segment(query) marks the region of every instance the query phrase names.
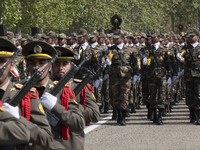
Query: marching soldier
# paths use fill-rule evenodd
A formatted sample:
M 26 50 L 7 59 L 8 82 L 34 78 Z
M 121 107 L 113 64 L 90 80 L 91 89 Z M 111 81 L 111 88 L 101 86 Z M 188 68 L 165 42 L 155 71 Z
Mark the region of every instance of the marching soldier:
M 111 63 L 110 80 L 110 96 L 111 100 L 114 110 L 117 110 L 118 117 L 117 122 L 121 125 L 126 125 L 125 117 L 126 117 L 128 109 L 128 107 L 129 99 L 128 101 L 130 91 L 132 74 L 136 74 L 137 72 L 137 60 L 133 54 L 133 50 L 130 48 L 124 48 L 123 38 L 119 35 L 114 35 L 114 41 L 116 45 L 110 48 L 112 50 L 113 56 L 112 58 L 111 56 L 111 62 L 107 61 L 108 62 L 107 64 Z
M 186 86 L 186 92 L 185 90 L 186 98 L 186 105 L 188 105 L 191 117 L 190 119 L 190 123 L 197 123 L 197 125 L 200 125 L 200 96 L 199 98 L 200 92 L 200 50 L 200 46 L 199 46 L 197 33 L 193 32 L 189 34 L 189 41 L 188 46 L 186 46 L 184 51 L 182 53 L 178 53 L 177 56 L 177 58 L 182 62 L 184 62 L 184 78 Z
M 15 145 L 0 145 L 0 149 L 4 150 L 5 149 L 23 149 L 36 149 L 36 145 L 38 145 L 46 149 L 48 149 L 52 142 L 52 135 L 50 131 L 50 127 L 46 118 L 42 105 L 39 101 L 38 93 L 35 88 L 32 88 L 27 94 L 21 101 L 22 102 L 18 105 L 19 107 L 19 112 L 20 116 L 26 118 L 22 121 L 31 134 L 29 135 L 30 137 L 29 143 Z M 3 106 L 7 111 L 16 116 L 17 116 L 18 111 L 14 106 L 14 108 L 7 103 L 5 103 L 14 97 L 18 91 L 22 88 L 23 85 L 19 83 L 15 83 L 10 81 L 8 77 L 8 74 L 11 68 L 14 64 L 14 60 L 8 66 L 3 73 L 0 79 L 1 99 L 0 103 L 1 107 Z M 6 39 L 0 38 L 0 47 L 1 65 L 3 66 L 9 59 L 13 54 L 12 52 L 17 49 L 16 48 L 16 47 Z M 16 139 L 13 138 L 13 144 L 17 141 L 16 140 L 20 140 L 24 141 L 28 140 L 28 136 L 25 140 L 20 138 L 23 138 L 20 133 L 16 133 Z M 12 138 L 13 136 L 12 133 L 7 135 L 9 136 L 6 138 Z M 16 126 L 16 125 L 12 127 L 14 128 Z M 9 130 L 14 131 L 14 129 Z M 27 133 L 26 131 L 24 134 Z M 10 117 L 9 114 L 8 117 Z M 3 133 L 5 132 L 0 132 Z
M 51 65 L 44 73 L 41 78 L 36 84 L 36 86 L 35 86 L 39 93 L 40 100 L 43 106 L 56 116 L 61 120 L 54 128 L 52 125 L 52 131 L 54 139 L 54 141 L 51 147 L 51 149 L 70 149 L 69 143 L 68 140 L 70 141 L 71 136 L 71 130 L 75 131 L 73 132 L 78 132 L 83 130 L 84 128 L 85 122 L 83 117 L 75 100 L 73 93 L 71 93 L 70 88 L 67 86 L 62 89 L 56 96 L 54 96 L 49 93 L 52 88 L 53 88 L 55 83 L 49 78 L 49 73 L 51 70 Z M 49 61 L 56 54 L 56 50 L 51 46 L 49 44 L 42 42 L 38 41 L 36 42 L 32 42 L 26 45 L 23 50 L 23 55 L 26 57 L 29 71 L 31 76 L 34 72 L 35 72 L 34 67 L 36 67 L 41 70 L 45 68 Z M 64 72 L 59 72 L 62 73 Z
M 88 123 L 91 122 L 96 122 L 100 119 L 100 115 L 98 106 L 96 103 L 95 97 L 94 95 L 94 91 L 91 85 L 87 84 L 80 92 L 77 96 L 76 94 L 76 100 L 78 103 L 80 110 L 82 113 L 86 122 Z M 72 66 L 71 62 L 74 58 L 75 53 L 72 51 L 66 48 L 56 46 L 55 49 L 57 50 L 58 54 L 58 58 L 54 64 L 53 65 L 54 78 L 58 81 L 70 70 Z M 73 149 L 82 150 L 84 149 L 84 142 L 85 136 L 83 130 L 79 131 L 70 130 L 71 135 L 70 135 L 68 140 L 64 143 L 66 143 L 66 149 L 75 150 Z M 74 89 L 77 85 L 81 83 L 81 80 L 76 79 L 72 80 L 65 85 L 68 86 L 68 87 Z M 64 86 L 63 91 L 64 93 L 64 89 L 67 89 Z M 60 102 L 61 104 L 61 99 L 58 99 Z
M 149 67 L 148 71 L 148 75 L 151 76 L 151 80 L 149 82 L 149 89 L 150 97 L 149 95 L 150 108 L 153 115 L 153 122 L 159 124 L 157 125 L 162 125 L 163 123 L 162 119 L 162 115 L 164 111 L 165 106 L 166 94 L 166 80 L 169 84 L 171 82 L 171 78 L 170 75 L 166 75 L 167 70 L 171 69 L 170 68 L 170 63 L 169 61 L 167 52 L 165 48 L 161 45 L 160 46 L 159 37 L 156 35 L 154 35 L 153 39 L 152 37 L 153 46 L 148 50 L 147 57 L 143 58 L 143 65 Z M 158 112 L 159 109 L 159 114 Z

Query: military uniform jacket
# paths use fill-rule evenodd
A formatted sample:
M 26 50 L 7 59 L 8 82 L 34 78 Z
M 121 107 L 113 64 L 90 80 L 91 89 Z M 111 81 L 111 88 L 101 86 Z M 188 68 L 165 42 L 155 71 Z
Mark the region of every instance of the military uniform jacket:
M 153 47 L 149 49 L 149 56 L 147 57 L 148 62 L 147 66 L 149 66 L 148 73 L 149 76 L 154 77 L 156 76 L 157 78 L 161 78 L 165 76 L 169 77 L 171 76 L 170 72 L 167 71 L 170 70 L 171 70 L 171 64 L 167 49 L 165 48 L 164 48 L 161 44 L 157 50 L 156 50 L 154 46 L 151 46 Z
M 30 141 L 30 137 L 31 135 L 29 129 L 30 128 L 26 125 L 28 121 L 22 117 L 19 119 L 18 119 L 14 117 L 10 114 L 1 108 L 0 113 L 0 147 L 1 149 L 1 144 L 11 144 L 28 143 Z
M 61 119 L 60 123 L 55 127 L 52 127 L 52 132 L 55 140 L 53 145 L 51 149 L 62 149 L 71 150 L 78 149 L 75 147 L 81 147 L 78 145 L 82 145 L 84 144 L 78 142 L 81 141 L 82 143 L 82 138 L 77 136 L 72 136 L 77 133 L 77 134 L 81 131 L 84 137 L 84 133 L 83 130 L 85 126 L 85 123 L 84 118 L 80 110 L 81 108 L 80 107 L 75 100 L 71 99 L 72 98 L 69 99 L 68 110 L 66 111 L 65 107 L 61 105 L 61 100 L 62 90 L 56 95 L 57 99 L 57 103 L 56 104 L 51 111 L 54 115 Z M 65 125 L 65 126 L 69 127 L 69 138 L 68 140 L 64 140 L 62 137 L 61 124 Z M 49 80 L 44 92 L 50 92 L 50 91 L 54 86 L 54 85 L 56 82 L 53 83 L 49 78 Z M 68 86 L 67 83 L 66 86 Z M 62 143 L 62 148 L 61 146 Z
M 134 54 L 134 50 L 137 50 L 128 47 L 124 47 L 121 51 L 117 46 L 114 46 L 110 48 L 112 50 L 113 56 L 111 61 L 112 61 L 111 67 L 111 71 L 110 73 L 111 77 L 123 78 L 124 77 L 131 78 L 134 73 L 136 75 L 139 74 L 138 69 L 138 61 L 135 55 Z
M 192 76 L 193 77 L 200 77 L 200 47 L 199 45 L 194 48 L 193 47 L 192 45 L 188 45 L 185 50 L 186 51 L 183 51 L 181 55 L 185 58 L 185 69 L 184 67 L 185 71 L 185 79 L 186 79 Z
M 33 145 L 39 145 L 45 148 L 45 149 L 49 147 L 51 145 L 53 138 L 52 140 L 52 136 L 50 126 L 46 118 L 46 116 L 42 106 L 38 99 L 30 99 L 31 103 L 31 106 L 30 111 L 31 109 L 30 116 L 30 122 L 26 122 L 29 129 L 31 131 L 30 140 L 29 142 L 33 143 Z M 2 99 L 2 103 L 6 102 L 12 98 L 19 90 L 20 88 L 19 84 L 16 84 L 12 82 L 9 82 L 8 86 L 4 94 Z M 22 111 L 21 106 L 19 106 L 20 112 L 18 113 L 22 114 Z M 22 145 L 22 147 L 20 149 L 23 147 L 24 148 Z

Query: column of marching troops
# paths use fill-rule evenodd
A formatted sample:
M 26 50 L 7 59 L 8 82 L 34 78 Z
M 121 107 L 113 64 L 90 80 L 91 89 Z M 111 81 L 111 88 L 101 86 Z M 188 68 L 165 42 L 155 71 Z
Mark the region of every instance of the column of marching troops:
M 100 118 L 100 113 L 108 113 L 109 109 L 113 109 L 112 119 L 117 121 L 119 125 L 126 126 L 126 118 L 139 109 L 141 104 L 146 105 L 147 110 L 147 119 L 158 125 L 163 125 L 162 118 L 172 111 L 172 106 L 184 98 L 190 112 L 190 123 L 200 124 L 200 46 L 199 31 L 193 30 L 186 33 L 174 34 L 173 32 L 162 34 L 158 32 L 147 35 L 143 33 L 140 34 L 117 30 L 113 33 L 95 32 L 89 35 L 85 29 L 81 29 L 78 33 L 71 33 L 68 37 L 63 33 L 57 34 L 51 30 L 48 34 L 36 34 L 32 37 L 28 35 L 21 36 L 8 32 L 6 36 L 0 37 L 0 64 L 1 70 L 12 56 L 14 51 L 20 48 L 20 52 L 15 59 L 15 61 L 11 61 L 0 76 L 0 149 L 56 149 L 79 150 L 84 149 L 84 127 L 92 122 L 97 122 Z M 49 66 L 35 84 L 17 106 L 12 106 L 8 101 L 29 81 L 36 70 L 43 70 L 56 54 L 57 60 Z M 88 54 L 91 55 L 70 81 L 64 85 L 62 89 L 56 96 L 49 93 L 59 82 L 62 78 L 73 66 L 73 64 L 79 65 Z M 46 111 L 50 111 L 55 116 L 59 118 L 59 123 L 54 126 L 50 125 Z M 80 93 L 76 95 L 73 90 L 92 74 L 94 75 L 82 89 Z

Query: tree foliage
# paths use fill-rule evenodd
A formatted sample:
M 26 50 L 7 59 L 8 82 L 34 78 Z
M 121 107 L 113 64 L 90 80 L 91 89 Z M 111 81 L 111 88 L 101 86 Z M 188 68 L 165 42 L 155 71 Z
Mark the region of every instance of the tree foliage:
M 121 28 L 128 31 L 145 32 L 150 32 L 155 29 L 164 31 L 168 31 L 172 30 L 172 18 L 174 18 L 175 25 L 176 27 L 180 24 L 188 25 L 189 23 L 195 27 L 199 27 L 200 15 L 200 0 L 140 0 L 140 1 L 136 0 L 0 0 L 0 23 L 5 23 L 8 30 L 18 31 L 20 28 L 23 32 L 30 33 L 31 27 L 40 27 L 44 33 L 53 30 L 59 32 L 63 32 L 70 33 L 68 32 L 78 31 L 82 27 L 86 28 L 91 32 L 103 28 L 104 30 L 108 30 L 112 28 L 111 26 L 110 19 L 114 14 L 118 14 L 122 17 L 123 21 Z

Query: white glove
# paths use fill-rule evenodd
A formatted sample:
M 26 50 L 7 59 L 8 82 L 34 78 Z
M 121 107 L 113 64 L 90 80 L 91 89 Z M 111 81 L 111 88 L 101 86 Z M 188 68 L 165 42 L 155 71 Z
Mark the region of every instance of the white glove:
M 143 61 L 143 65 L 147 65 L 148 63 L 146 56 L 145 59 L 144 57 L 142 63 Z
M 109 58 L 107 58 L 105 62 L 106 62 L 106 64 L 110 66 L 111 64 L 111 62 Z
M 177 56 L 177 58 L 180 62 L 184 62 L 184 58 L 179 54 L 181 53 L 177 53 L 176 58 Z
M 103 78 L 103 80 L 105 80 L 109 78 L 109 75 L 107 74 L 105 74 Z
M 19 110 L 18 106 L 14 107 L 7 103 L 3 103 L 3 108 L 9 113 L 16 118 L 20 119 L 18 118 L 20 117 L 19 114 Z
M 40 101 L 44 107 L 48 109 L 49 110 L 51 110 L 55 105 L 57 101 L 57 98 L 49 93 L 47 92 L 46 92 L 41 96 Z
M 80 55 L 74 55 L 74 59 L 77 60 L 81 59 L 80 58 Z
M 135 75 L 134 74 L 132 83 L 135 85 L 138 79 L 138 77 L 139 76 Z
M 173 76 L 172 80 L 173 78 L 173 83 L 176 79 L 177 81 L 178 76 Z
M 98 78 L 95 82 L 94 87 L 98 88 L 100 84 L 100 80 Z
M 167 81 L 167 84 L 168 86 L 171 85 L 171 77 L 169 77 Z

